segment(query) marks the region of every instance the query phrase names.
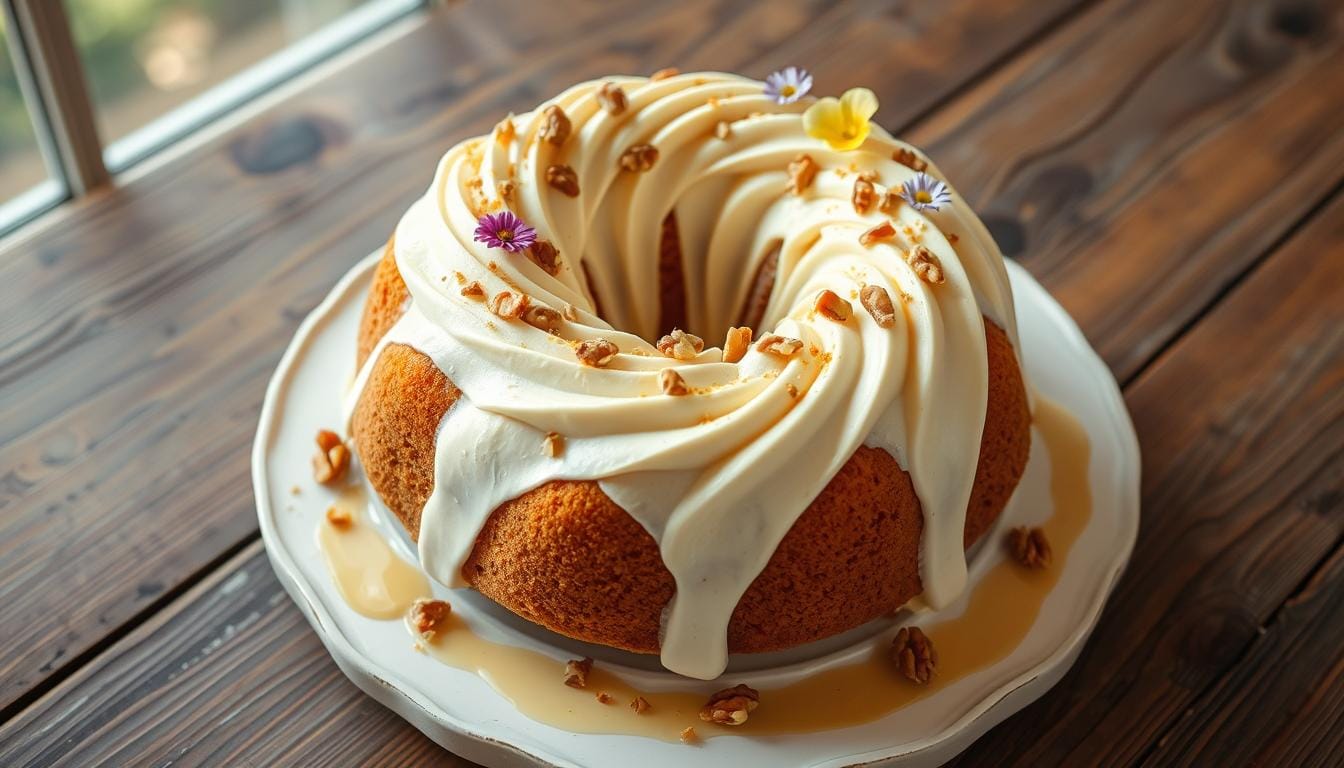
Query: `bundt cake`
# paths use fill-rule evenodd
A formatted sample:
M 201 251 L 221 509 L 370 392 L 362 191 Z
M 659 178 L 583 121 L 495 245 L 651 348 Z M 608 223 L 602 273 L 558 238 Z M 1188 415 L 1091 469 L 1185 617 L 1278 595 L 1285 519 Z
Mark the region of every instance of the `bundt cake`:
M 671 671 L 708 680 L 724 671 L 728 654 L 781 650 L 848 630 L 917 600 L 936 608 L 956 599 L 967 583 L 965 550 L 995 522 L 1025 469 L 1030 437 L 1028 397 L 1018 361 L 1012 297 L 1001 255 L 983 225 L 922 154 L 868 122 L 878 106 L 870 91 L 855 88 L 839 99 L 806 97 L 811 78 L 794 69 L 761 82 L 719 72 L 611 78 L 574 86 L 530 113 L 505 117 L 489 135 L 463 141 L 442 157 L 430 189 L 402 218 L 374 274 L 357 339 L 358 372 L 348 400 L 349 430 L 369 483 L 417 542 L 422 567 L 449 587 L 470 586 L 528 620 L 574 638 L 660 656 Z

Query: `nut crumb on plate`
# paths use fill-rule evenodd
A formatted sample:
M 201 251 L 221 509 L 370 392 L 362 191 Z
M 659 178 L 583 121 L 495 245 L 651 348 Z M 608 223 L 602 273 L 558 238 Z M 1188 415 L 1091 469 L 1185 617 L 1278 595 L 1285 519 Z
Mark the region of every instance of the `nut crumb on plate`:
M 1008 535 L 1009 548 L 1017 562 L 1029 568 L 1044 568 L 1050 564 L 1052 557 L 1052 551 L 1043 529 L 1036 527 L 1028 528 L 1024 526 L 1013 528 Z
M 730 688 L 718 691 L 712 695 L 699 713 L 700 719 L 707 722 L 736 726 L 746 722 L 750 712 L 754 711 L 759 704 L 759 692 L 748 686 L 740 684 Z
M 415 634 L 423 640 L 431 642 L 437 632 L 451 613 L 451 606 L 447 601 L 435 599 L 420 598 L 414 601 L 408 612 L 408 620 Z
M 932 643 L 919 627 L 901 627 L 894 639 L 891 650 L 892 657 L 897 663 L 903 675 L 916 684 L 927 684 L 936 671 L 937 655 Z
M 593 660 L 586 657 L 580 660 L 570 660 L 566 662 L 563 682 L 569 687 L 581 689 L 586 687 L 587 677 L 593 667 Z

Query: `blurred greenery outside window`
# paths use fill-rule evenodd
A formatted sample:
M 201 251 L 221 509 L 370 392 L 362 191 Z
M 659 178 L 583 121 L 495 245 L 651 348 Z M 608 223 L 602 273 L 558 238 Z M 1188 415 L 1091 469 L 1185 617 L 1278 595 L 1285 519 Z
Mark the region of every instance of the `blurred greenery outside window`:
M 7 219 L 14 218 L 19 210 L 33 207 L 59 199 L 63 193 L 63 185 L 49 176 L 32 118 L 27 108 L 9 50 L 9 30 L 5 29 L 3 17 L 0 17 L 0 228 Z

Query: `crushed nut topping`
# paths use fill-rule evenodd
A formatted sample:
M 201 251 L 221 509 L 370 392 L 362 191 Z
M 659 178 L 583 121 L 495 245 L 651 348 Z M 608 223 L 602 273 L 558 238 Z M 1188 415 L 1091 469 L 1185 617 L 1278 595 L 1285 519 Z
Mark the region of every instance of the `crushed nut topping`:
M 885 213 L 892 213 L 902 204 L 903 200 L 899 193 L 890 190 L 886 190 L 880 195 L 878 201 L 878 209 Z
M 516 131 L 511 114 L 495 126 L 496 140 L 501 144 L 506 146 L 514 140 Z
M 727 121 L 720 121 L 715 125 L 714 133 L 715 137 L 721 140 L 726 140 L 732 136 L 732 125 Z
M 680 70 L 675 67 L 668 67 L 659 70 L 652 74 L 650 78 L 651 81 L 657 81 L 669 78 L 680 74 Z
M 612 703 L 613 699 L 610 694 L 604 691 L 599 691 L 595 696 L 597 701 L 602 704 L 607 704 Z
M 931 284 L 942 284 L 945 280 L 939 261 L 925 245 L 917 245 L 906 254 L 906 260 L 920 278 Z
M 859 242 L 863 246 L 867 247 L 879 242 L 892 239 L 895 235 L 896 231 L 893 225 L 890 221 L 883 221 L 869 229 L 860 235 Z
M 799 154 L 788 164 L 787 169 L 789 180 L 786 189 L 796 195 L 801 195 L 812 183 L 819 169 L 817 164 L 808 154 Z
M 555 432 L 550 432 L 545 436 L 544 443 L 544 450 L 547 455 L 552 458 L 557 458 L 563 453 L 564 447 L 564 437 Z
M 577 197 L 580 193 L 577 174 L 569 165 L 550 165 L 546 171 L 546 180 L 548 185 L 570 197 Z
M 683 396 L 689 394 L 690 390 L 684 379 L 678 372 L 673 369 L 663 369 L 660 373 L 659 379 L 662 392 L 667 395 L 674 396 Z
M 728 330 L 723 350 L 723 361 L 729 363 L 736 363 L 744 357 L 752 341 L 753 332 L 750 327 L 733 327 Z
M 658 159 L 659 153 L 656 147 L 649 144 L 638 144 L 630 147 L 623 152 L 618 161 L 621 169 L 630 172 L 645 172 L 651 169 Z
M 698 735 L 693 726 L 689 726 L 680 731 L 680 740 L 684 743 L 689 744 L 693 744 L 699 741 Z
M 895 319 L 894 308 L 890 296 L 884 288 L 874 285 L 867 285 L 860 292 L 860 302 L 880 327 L 887 328 L 893 326 Z
M 1043 568 L 1050 565 L 1052 558 L 1052 550 L 1043 530 L 1038 527 L 1016 527 L 1009 532 L 1008 539 L 1009 548 L 1016 560 L 1021 564 L 1029 568 Z
M 685 361 L 693 360 L 704 347 L 704 342 L 700 337 L 687 333 L 675 327 L 671 333 L 662 337 L 656 344 L 657 349 L 666 356 Z
M 949 244 L 955 245 L 959 240 L 959 236 L 954 233 L 947 233 L 946 238 Z
M 538 239 L 530 246 L 526 252 L 530 260 L 549 274 L 553 276 L 559 272 L 559 252 L 550 241 L 542 239 Z
M 786 393 L 792 398 L 798 398 L 799 391 L 794 384 L 791 383 L 786 385 Z
M 748 686 L 740 684 L 733 687 L 719 691 L 712 695 L 699 714 L 702 721 L 735 726 L 746 722 L 750 712 L 755 710 L 759 704 L 759 692 Z
M 638 696 L 630 702 L 630 708 L 637 714 L 643 714 L 651 709 L 651 705 L 643 696 Z
M 506 201 L 510 199 L 514 192 L 515 186 L 512 181 L 502 181 L 497 186 L 497 190 L 500 198 Z
M 451 606 L 447 601 L 421 598 L 414 601 L 408 612 L 408 620 L 415 634 L 426 641 L 431 641 L 451 612 Z
M 523 316 L 530 303 L 530 298 L 525 294 L 518 294 L 508 291 L 501 291 L 493 296 L 489 301 L 488 306 L 492 313 L 504 319 L 516 319 Z
M 802 349 L 803 344 L 801 340 L 774 334 L 768 334 L 760 339 L 756 346 L 756 350 L 784 357 L 790 357 Z
M 328 523 L 335 528 L 342 530 L 348 529 L 353 523 L 353 519 L 348 509 L 336 506 L 331 506 L 326 510 L 325 517 Z
M 817 312 L 830 320 L 841 323 L 847 322 L 852 315 L 852 304 L 828 289 L 820 292 L 816 299 L 814 307 Z
M 586 657 L 580 660 L 570 660 L 566 662 L 563 681 L 566 686 L 581 689 L 586 687 L 587 677 L 593 667 L 593 662 L 591 658 Z
M 563 322 L 562 317 L 559 312 L 549 307 L 538 305 L 529 305 L 523 311 L 521 318 L 525 323 L 548 333 L 556 333 L 560 328 Z
M 613 116 L 620 115 L 627 109 L 628 101 L 624 90 L 619 86 L 610 82 L 603 82 L 599 88 L 596 95 L 599 102 L 608 113 Z
M 336 433 L 325 429 L 317 431 L 316 440 L 319 450 L 312 459 L 315 480 L 320 484 L 329 485 L 340 482 L 345 476 L 350 464 L 350 453 L 348 448 Z
M 585 340 L 576 347 L 576 355 L 581 363 L 593 367 L 605 367 L 616 355 L 619 351 L 617 345 L 605 339 Z
M 550 105 L 542 112 L 542 123 L 539 133 L 541 139 L 557 147 L 561 146 L 570 135 L 572 128 L 570 120 L 562 109 L 556 105 Z
M 867 213 L 873 206 L 876 195 L 875 187 L 870 180 L 860 176 L 855 179 L 851 200 L 855 211 L 861 215 Z
M 903 675 L 914 683 L 927 684 L 935 672 L 937 661 L 937 654 L 930 640 L 918 627 L 904 627 L 899 630 L 894 639 L 891 651 L 892 657 L 897 663 Z
M 475 299 L 480 299 L 485 297 L 486 293 L 483 287 L 479 281 L 472 281 L 463 287 L 460 292 L 462 296 Z
M 562 313 L 565 318 L 571 321 L 577 321 L 579 318 L 578 310 L 573 304 L 566 303 L 563 308 Z
M 921 159 L 911 150 L 905 148 L 901 148 L 894 151 L 891 158 L 898 163 L 907 167 L 917 172 L 922 172 L 928 169 L 927 162 Z

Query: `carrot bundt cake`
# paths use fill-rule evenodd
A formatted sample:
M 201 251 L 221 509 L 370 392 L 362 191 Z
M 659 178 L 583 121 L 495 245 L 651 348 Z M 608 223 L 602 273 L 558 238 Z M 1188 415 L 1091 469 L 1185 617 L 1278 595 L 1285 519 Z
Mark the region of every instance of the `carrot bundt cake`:
M 447 151 L 426 194 L 402 218 L 374 275 L 357 340 L 358 373 L 348 404 L 349 428 L 367 479 L 417 543 L 422 567 L 444 585 L 474 588 L 522 617 L 576 639 L 660 655 L 668 670 L 707 680 L 721 674 L 731 653 L 779 650 L 831 636 L 912 603 L 940 607 L 957 598 L 967 583 L 965 549 L 992 526 L 1025 469 L 1030 437 L 1028 400 L 1017 356 L 1012 297 L 1001 255 L 983 225 L 923 154 L 870 123 L 878 102 L 866 88 L 819 100 L 807 95 L 812 78 L 790 67 L 764 83 L 724 73 L 663 73 L 586 82 Z

